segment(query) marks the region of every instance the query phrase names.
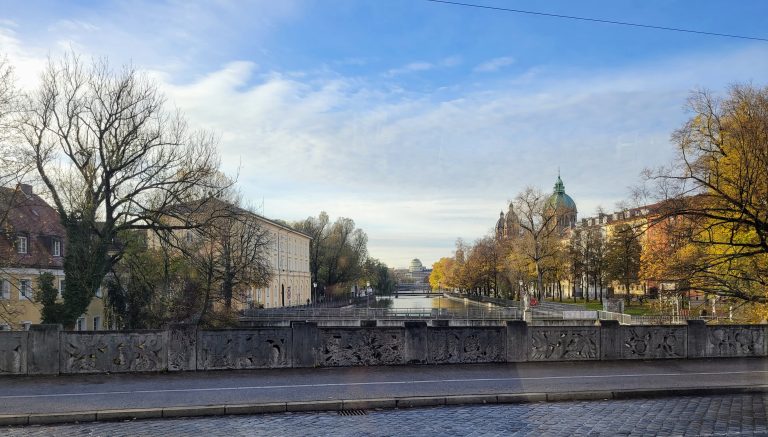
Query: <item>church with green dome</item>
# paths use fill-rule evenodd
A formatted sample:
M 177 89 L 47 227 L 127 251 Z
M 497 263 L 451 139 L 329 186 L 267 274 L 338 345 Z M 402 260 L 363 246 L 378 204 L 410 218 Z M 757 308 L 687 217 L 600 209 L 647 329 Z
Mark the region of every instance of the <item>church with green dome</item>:
M 557 227 L 561 233 L 565 233 L 576 226 L 577 216 L 577 209 L 575 201 L 566 193 L 564 184 L 559 174 L 558 175 L 552 195 L 547 199 L 547 205 L 554 210 L 557 218 Z M 513 209 L 513 204 L 510 203 L 507 212 L 501 211 L 500 216 L 496 224 L 495 231 L 497 239 L 509 239 L 520 235 L 520 231 L 519 220 Z
M 576 227 L 577 213 L 577 208 L 575 202 L 569 195 L 565 193 L 565 188 L 559 173 L 554 188 L 554 190 L 548 201 L 549 206 L 555 210 L 557 215 L 557 222 L 558 228 L 562 231 Z

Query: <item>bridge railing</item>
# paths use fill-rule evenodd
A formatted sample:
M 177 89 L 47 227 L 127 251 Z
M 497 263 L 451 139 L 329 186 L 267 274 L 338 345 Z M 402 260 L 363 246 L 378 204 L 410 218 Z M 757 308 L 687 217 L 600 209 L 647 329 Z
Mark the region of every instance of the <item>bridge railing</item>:
M 469 308 L 460 310 L 429 308 L 303 308 L 299 309 L 287 309 L 283 311 L 270 310 L 266 311 L 252 310 L 242 317 L 241 321 L 268 321 L 301 320 L 313 321 L 320 320 L 420 320 L 443 319 L 494 320 L 518 320 L 522 318 L 520 312 L 513 308 Z

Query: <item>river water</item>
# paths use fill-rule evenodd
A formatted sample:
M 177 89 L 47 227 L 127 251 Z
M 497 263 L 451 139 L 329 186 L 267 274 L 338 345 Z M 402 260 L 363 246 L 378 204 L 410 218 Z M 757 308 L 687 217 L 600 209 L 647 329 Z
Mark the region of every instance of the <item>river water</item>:
M 391 296 L 377 296 L 376 298 L 378 307 L 385 307 L 393 309 L 442 309 L 454 311 L 470 309 L 475 310 L 489 308 L 487 304 L 477 303 L 473 301 L 434 296 L 401 296 L 397 297 Z

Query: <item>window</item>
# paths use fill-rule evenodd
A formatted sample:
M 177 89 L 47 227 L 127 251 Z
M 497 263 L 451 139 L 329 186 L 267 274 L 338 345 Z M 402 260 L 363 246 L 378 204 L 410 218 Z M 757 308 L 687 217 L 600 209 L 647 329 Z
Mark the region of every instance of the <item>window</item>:
M 99 316 L 94 316 L 93 319 L 93 329 L 94 331 L 98 331 L 101 330 L 101 317 Z
M 53 256 L 58 257 L 62 256 L 61 255 L 61 241 L 57 239 L 53 240 L 52 250 Z
M 60 279 L 59 281 L 58 292 L 58 297 L 62 297 L 64 289 L 65 289 L 65 281 L 64 279 Z
M 76 331 L 84 331 L 86 327 L 85 324 L 85 319 L 82 317 L 81 317 L 77 319 L 77 320 L 75 328 Z
M 5 300 L 10 299 L 10 291 L 11 285 L 9 281 L 7 280 L 0 280 L 0 299 L 4 299 Z
M 17 236 L 16 241 L 16 245 L 17 253 L 22 254 L 27 254 L 28 249 L 27 238 L 26 236 Z
M 28 279 L 24 279 L 20 280 L 20 291 L 21 297 L 32 298 L 32 294 L 31 281 Z

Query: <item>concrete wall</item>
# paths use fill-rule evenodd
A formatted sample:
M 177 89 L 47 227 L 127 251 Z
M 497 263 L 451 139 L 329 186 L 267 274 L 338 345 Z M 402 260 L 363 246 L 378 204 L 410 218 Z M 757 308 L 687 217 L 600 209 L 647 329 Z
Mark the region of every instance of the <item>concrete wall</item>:
M 598 325 L 566 326 L 534 326 L 521 321 L 510 321 L 504 326 L 451 326 L 447 323 L 406 322 L 403 326 L 378 326 L 375 320 L 361 321 L 359 327 L 328 327 L 309 322 L 293 322 L 290 326 L 219 330 L 198 330 L 195 326 L 173 325 L 166 330 L 119 332 L 67 332 L 57 325 L 36 325 L 29 331 L 0 332 L 0 375 L 20 375 L 208 370 L 425 364 L 595 360 L 672 359 L 715 357 L 762 357 L 768 354 L 766 339 L 768 325 L 706 325 L 701 321 L 690 321 L 688 325 L 638 326 L 621 325 L 615 321 L 603 321 Z

